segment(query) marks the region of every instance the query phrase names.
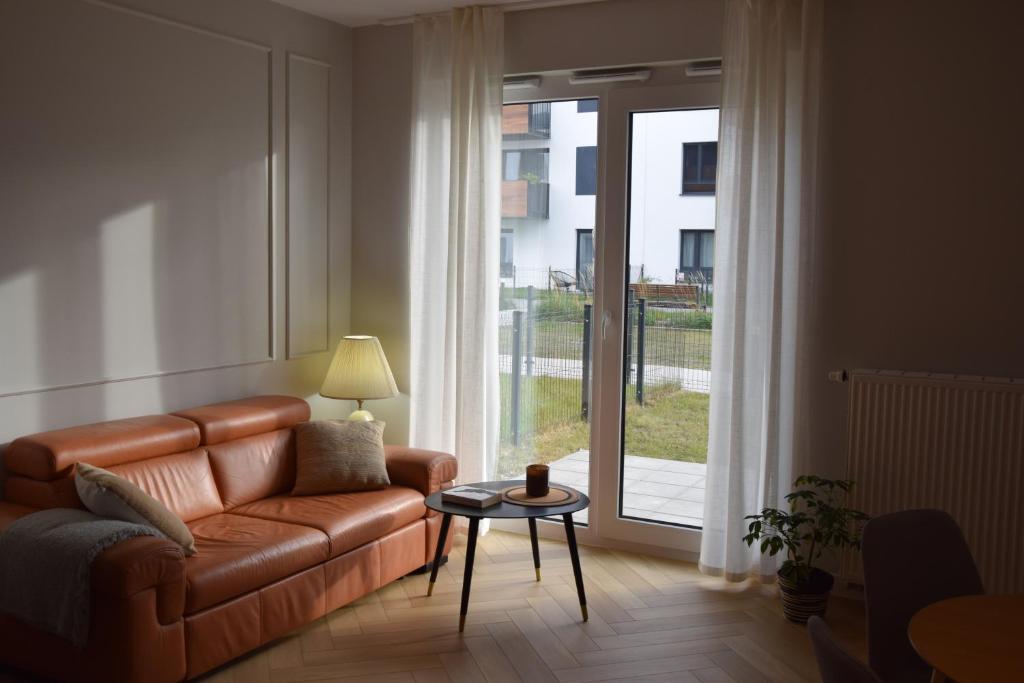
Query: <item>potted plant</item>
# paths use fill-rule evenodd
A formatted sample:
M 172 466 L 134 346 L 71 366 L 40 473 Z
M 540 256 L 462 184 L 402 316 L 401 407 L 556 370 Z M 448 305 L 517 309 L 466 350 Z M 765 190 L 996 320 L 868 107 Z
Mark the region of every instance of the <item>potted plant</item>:
M 870 518 L 863 512 L 849 508 L 846 503 L 854 482 L 846 480 L 831 480 L 807 474 L 794 481 L 795 490 L 786 496 L 790 509 L 764 508 L 759 514 L 749 515 L 748 534 L 742 538 L 750 546 L 759 541 L 761 552 L 774 556 L 785 549 L 787 556 L 777 573 L 785 617 L 796 623 L 805 623 L 811 615 L 824 615 L 834 580 L 833 575 L 815 565 L 825 551 L 860 547 L 862 526 Z

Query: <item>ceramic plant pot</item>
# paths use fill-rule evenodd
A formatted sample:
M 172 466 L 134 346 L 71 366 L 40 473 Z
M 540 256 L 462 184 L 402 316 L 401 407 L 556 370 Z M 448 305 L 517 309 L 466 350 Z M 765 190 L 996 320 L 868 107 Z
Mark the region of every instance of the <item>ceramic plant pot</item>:
M 834 583 L 834 577 L 828 572 L 818 569 L 812 569 L 811 573 L 807 580 L 801 583 L 796 582 L 779 575 L 778 579 L 783 609 L 786 618 L 792 622 L 802 624 L 806 623 L 810 616 L 824 616 L 827 608 L 828 599 Z

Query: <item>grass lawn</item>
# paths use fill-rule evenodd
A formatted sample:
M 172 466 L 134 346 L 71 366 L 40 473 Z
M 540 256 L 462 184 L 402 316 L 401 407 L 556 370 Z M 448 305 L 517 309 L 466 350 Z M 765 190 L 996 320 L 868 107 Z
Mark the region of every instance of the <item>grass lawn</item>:
M 531 424 L 529 430 L 524 426 L 519 447 L 513 447 L 509 442 L 508 375 L 502 375 L 502 443 L 499 454 L 498 473 L 499 478 L 524 472 L 526 465 L 534 462 L 549 463 L 576 451 L 589 448 L 590 425 L 579 418 L 581 383 L 577 380 L 548 377 L 523 378 L 522 425 Z M 626 454 L 693 462 L 706 462 L 708 409 L 709 398 L 707 394 L 685 391 L 672 384 L 648 388 L 645 406 L 638 406 L 632 398 L 635 394 L 633 386 L 627 388 Z

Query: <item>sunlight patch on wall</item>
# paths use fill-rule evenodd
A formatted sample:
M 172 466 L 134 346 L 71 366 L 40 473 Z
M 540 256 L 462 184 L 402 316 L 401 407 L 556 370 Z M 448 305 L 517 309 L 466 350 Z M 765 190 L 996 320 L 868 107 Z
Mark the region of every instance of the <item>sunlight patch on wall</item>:
M 119 374 L 143 374 L 160 368 L 155 310 L 154 261 L 154 206 L 150 204 L 138 207 L 104 222 L 100 230 L 100 252 L 102 287 L 100 310 L 103 318 L 105 335 L 102 352 L 104 376 Z
M 30 270 L 19 273 L 4 281 L 0 281 L 0 324 L 0 393 L 12 392 L 26 389 L 34 382 L 38 372 L 41 345 L 39 323 L 40 310 L 38 272 Z

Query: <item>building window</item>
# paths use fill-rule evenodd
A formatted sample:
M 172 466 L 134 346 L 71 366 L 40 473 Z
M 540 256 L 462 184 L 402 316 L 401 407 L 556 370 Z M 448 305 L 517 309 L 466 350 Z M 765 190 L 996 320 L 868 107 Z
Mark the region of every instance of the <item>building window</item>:
M 576 148 L 576 195 L 596 195 L 597 169 L 597 146 L 582 146 Z
M 594 244 L 593 229 L 578 229 L 576 243 L 576 277 L 577 289 L 581 291 L 593 291 L 594 260 Z
M 715 190 L 717 165 L 717 142 L 697 142 L 695 143 L 683 143 L 683 149 L 682 194 L 714 194 Z
M 513 273 L 514 233 L 512 229 L 502 229 L 500 239 L 500 277 L 505 278 L 513 277 Z
M 701 272 L 706 277 L 710 279 L 713 273 L 714 261 L 714 230 L 687 230 L 680 230 L 680 247 L 679 274 L 690 274 Z
M 503 180 L 507 181 L 524 180 L 535 183 L 548 181 L 549 150 L 545 147 L 535 149 L 507 150 L 503 151 Z
M 577 100 L 577 113 L 584 113 L 597 112 L 599 100 L 597 98 Z

